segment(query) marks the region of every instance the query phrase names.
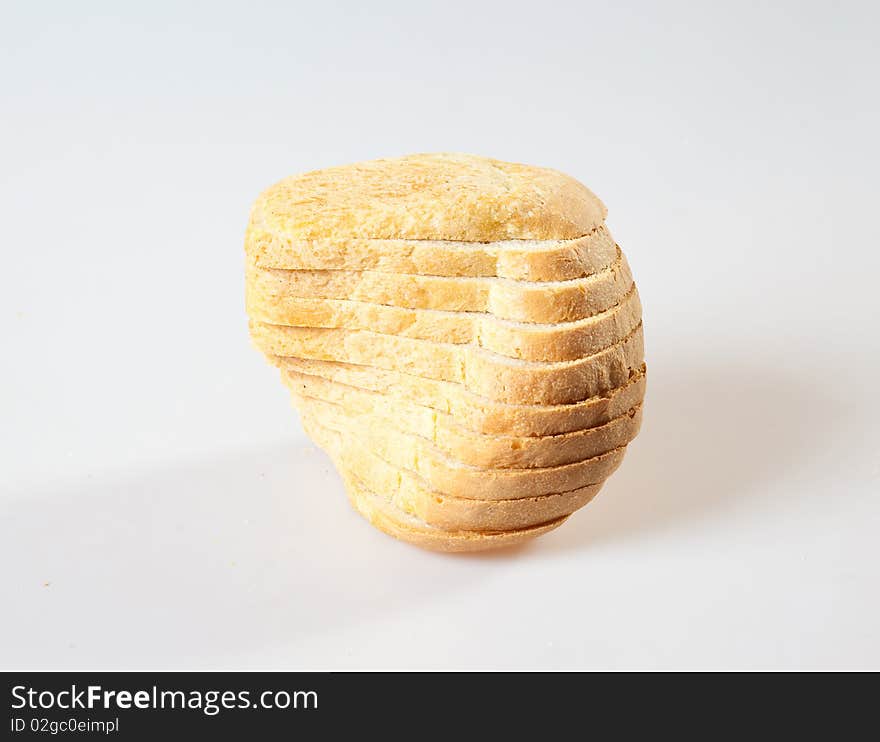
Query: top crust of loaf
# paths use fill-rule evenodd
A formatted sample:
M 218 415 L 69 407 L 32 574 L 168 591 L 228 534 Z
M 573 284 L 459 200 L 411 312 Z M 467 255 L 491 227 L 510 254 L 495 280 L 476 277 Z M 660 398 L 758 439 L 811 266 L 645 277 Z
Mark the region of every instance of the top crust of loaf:
M 593 193 L 576 180 L 557 171 L 463 154 L 422 154 L 390 159 L 381 159 L 309 172 L 282 180 L 264 192 L 254 206 L 250 221 L 272 232 L 296 240 L 337 239 L 396 239 L 486 242 L 509 240 L 566 240 L 584 236 L 602 224 L 606 214 L 605 206 Z

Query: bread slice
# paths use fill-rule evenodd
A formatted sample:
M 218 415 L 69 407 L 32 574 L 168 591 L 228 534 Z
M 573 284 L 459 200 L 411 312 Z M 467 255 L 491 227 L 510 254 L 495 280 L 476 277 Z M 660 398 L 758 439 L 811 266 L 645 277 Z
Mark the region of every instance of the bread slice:
M 532 527 L 514 530 L 492 531 L 446 530 L 430 526 L 417 518 L 397 509 L 386 496 L 371 492 L 352 474 L 343 466 L 340 470 L 351 505 L 374 526 L 385 533 L 399 540 L 430 550 L 444 552 L 477 552 L 519 545 L 556 528 L 567 520 L 567 516 Z
M 376 436 L 391 435 L 388 442 L 401 457 L 404 451 L 412 451 L 412 458 L 424 457 L 420 447 L 428 445 L 450 460 L 485 469 L 524 469 L 553 467 L 585 460 L 628 444 L 637 434 L 641 418 L 641 405 L 637 404 L 614 419 L 599 426 L 554 436 L 530 437 L 484 435 L 462 427 L 449 415 L 435 412 L 427 417 L 418 413 L 427 410 L 369 393 L 365 394 L 354 408 L 301 392 L 294 383 L 290 385 L 294 405 L 298 407 L 305 401 L 324 424 L 343 431 L 347 425 L 353 429 L 371 428 Z
M 613 238 L 604 224 L 581 237 L 559 240 L 507 240 L 495 242 L 468 242 L 433 240 L 329 238 L 300 240 L 284 236 L 270 230 L 257 220 L 252 220 L 246 235 L 246 252 L 251 263 L 262 268 L 367 271 L 443 276 L 498 277 L 522 281 L 556 281 L 586 277 L 606 266 L 618 250 Z
M 369 392 L 395 399 L 395 403 L 408 404 L 408 414 L 428 415 L 427 425 L 433 425 L 431 418 L 437 412 L 451 415 L 464 428 L 491 435 L 530 436 L 551 436 L 600 425 L 621 415 L 643 400 L 646 386 L 645 365 L 634 368 L 624 385 L 597 396 L 576 403 L 559 405 L 541 405 L 501 403 L 468 391 L 460 384 L 433 380 L 398 372 L 351 364 L 283 357 L 269 359 L 281 369 L 283 382 L 305 393 L 357 409 L 361 392 Z M 417 407 L 425 412 L 412 412 Z
M 397 469 L 410 471 L 430 484 L 431 489 L 449 496 L 464 498 L 478 497 L 488 500 L 514 499 L 567 492 L 602 481 L 612 474 L 621 463 L 625 453 L 625 444 L 592 457 L 563 465 L 537 468 L 488 468 L 476 466 L 452 459 L 425 439 L 375 424 L 354 424 L 352 420 L 334 418 L 317 408 L 312 400 L 299 399 L 296 406 L 301 412 L 320 420 L 321 425 L 347 437 L 359 438 L 372 453 Z M 636 410 L 633 423 L 637 427 L 640 422 L 640 410 Z
M 473 346 L 462 346 L 365 331 L 277 326 L 251 320 L 250 328 L 253 341 L 267 356 L 283 356 L 358 364 L 405 372 L 431 379 L 460 383 L 473 392 L 501 402 L 548 405 L 573 403 L 605 393 L 622 385 L 629 379 L 631 370 L 640 367 L 643 362 L 643 340 L 641 322 L 630 334 L 599 352 L 578 360 L 553 363 L 532 362 L 514 359 Z
M 304 416 L 304 424 L 313 440 L 329 454 L 338 468 L 343 468 L 353 474 L 371 491 L 383 493 L 396 508 L 432 526 L 446 530 L 493 531 L 514 530 L 537 525 L 566 516 L 588 503 L 601 488 L 602 482 L 585 486 L 574 491 L 535 497 L 497 500 L 455 497 L 432 491 L 427 483 L 408 471 L 397 469 L 370 452 L 368 446 L 361 443 L 358 436 L 344 436 L 320 424 L 310 410 Z
M 459 312 L 485 312 L 502 319 L 522 322 L 545 323 L 567 322 L 584 319 L 605 311 L 616 305 L 632 291 L 633 280 L 626 260 L 618 253 L 616 258 L 600 271 L 584 278 L 541 282 L 518 281 L 505 278 L 455 277 L 343 270 L 284 270 L 259 268 L 249 263 L 246 267 L 246 293 L 248 306 L 271 308 L 282 313 L 286 311 L 291 298 L 353 300 L 411 309 L 429 309 Z
M 358 301 L 288 298 L 282 304 L 260 305 L 254 300 L 248 300 L 248 316 L 261 322 L 289 326 L 362 330 L 455 344 L 473 344 L 499 354 L 524 360 L 550 362 L 573 360 L 596 353 L 632 331 L 641 320 L 641 305 L 634 284 L 629 293 L 614 307 L 586 319 L 564 323 L 527 323 L 502 320 L 486 314 L 430 310 L 407 309 Z
M 344 414 L 350 418 L 366 418 L 427 440 L 451 458 L 476 466 L 506 468 L 521 468 L 555 466 L 583 459 L 629 442 L 620 440 L 625 429 L 631 435 L 635 434 L 634 413 L 642 403 L 644 386 L 642 377 L 613 392 L 601 415 L 597 414 L 588 426 L 564 432 L 545 435 L 511 435 L 506 425 L 503 432 L 476 430 L 462 425 L 462 418 L 399 396 L 389 396 L 296 371 L 282 371 L 282 381 L 290 389 L 294 404 L 301 396 L 334 405 L 328 414 Z
M 260 223 L 269 231 L 296 240 L 326 239 L 400 239 L 484 242 L 503 240 L 552 240 L 577 238 L 590 233 L 604 221 L 607 209 L 589 189 L 573 178 L 554 170 L 458 153 L 431 153 L 368 161 L 308 172 L 284 179 L 262 193 L 254 207 L 251 221 Z

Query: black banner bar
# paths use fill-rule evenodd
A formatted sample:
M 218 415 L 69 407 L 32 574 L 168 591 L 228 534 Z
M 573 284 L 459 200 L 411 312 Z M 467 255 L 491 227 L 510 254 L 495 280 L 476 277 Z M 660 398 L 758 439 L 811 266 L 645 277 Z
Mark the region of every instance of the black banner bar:
M 799 722 L 808 720 L 813 733 L 829 733 L 830 739 L 856 738 L 863 723 L 856 712 L 873 709 L 873 683 L 862 685 L 859 692 L 849 693 L 847 714 L 835 714 L 824 681 L 814 683 L 812 691 L 795 694 L 774 692 L 769 676 L 694 682 L 659 678 L 567 673 L 394 673 L 142 672 L 120 673 L 88 672 L 63 673 L 5 672 L 3 676 L 6 716 L 0 719 L 0 739 L 60 738 L 130 740 L 206 739 L 210 735 L 243 740 L 284 738 L 325 739 L 328 733 L 362 728 L 366 739 L 449 737 L 472 739 L 479 733 L 495 740 L 503 730 L 514 730 L 514 738 L 568 739 L 576 728 L 590 734 L 613 730 L 613 739 L 647 729 L 652 735 L 699 730 L 702 738 L 713 738 L 718 727 L 726 732 L 776 734 L 789 738 Z

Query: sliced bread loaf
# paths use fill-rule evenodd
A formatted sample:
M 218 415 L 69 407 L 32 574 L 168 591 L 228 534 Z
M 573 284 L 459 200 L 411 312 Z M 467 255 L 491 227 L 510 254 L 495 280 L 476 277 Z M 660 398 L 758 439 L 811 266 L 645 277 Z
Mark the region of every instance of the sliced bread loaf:
M 550 530 L 591 499 L 617 467 L 640 426 L 645 373 L 640 300 L 625 258 L 604 224 L 605 207 L 585 186 L 559 172 L 465 155 L 435 154 L 374 161 L 307 173 L 284 180 L 264 192 L 254 205 L 246 235 L 246 303 L 253 342 L 281 371 L 308 434 L 329 453 L 343 477 L 351 503 L 375 525 L 398 538 L 440 550 L 477 550 L 517 543 Z

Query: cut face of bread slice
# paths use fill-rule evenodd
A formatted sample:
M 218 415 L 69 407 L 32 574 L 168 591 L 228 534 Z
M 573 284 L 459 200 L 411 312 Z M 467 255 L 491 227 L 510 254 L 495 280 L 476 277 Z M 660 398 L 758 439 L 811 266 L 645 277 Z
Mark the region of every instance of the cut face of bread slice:
M 550 522 L 527 528 L 513 530 L 493 531 L 446 530 L 430 526 L 422 521 L 397 509 L 387 497 L 371 492 L 350 472 L 343 466 L 340 470 L 348 496 L 354 508 L 374 526 L 394 538 L 431 550 L 443 552 L 471 552 L 495 549 L 517 545 L 555 529 L 566 520 L 567 516 Z
M 431 489 L 449 496 L 464 498 L 479 497 L 487 500 L 512 499 L 553 494 L 575 490 L 602 481 L 612 474 L 622 461 L 625 453 L 625 444 L 592 457 L 563 465 L 537 468 L 488 468 L 475 466 L 450 458 L 425 439 L 387 428 L 381 428 L 368 424 L 358 427 L 355 421 L 329 417 L 321 418 L 322 426 L 348 438 L 356 438 L 372 453 L 397 469 L 411 471 L 429 484 Z M 312 400 L 303 399 L 298 402 L 298 410 L 314 418 L 325 414 Z M 634 422 L 637 426 L 641 419 L 637 417 Z
M 305 394 L 342 404 L 354 410 L 359 409 L 359 393 L 369 392 L 398 401 L 403 404 L 410 403 L 407 415 L 420 414 L 429 416 L 418 425 L 431 427 L 434 412 L 452 415 L 463 428 L 491 435 L 529 436 L 551 436 L 600 425 L 623 414 L 642 400 L 645 393 L 645 366 L 633 369 L 626 383 L 606 394 L 571 404 L 544 406 L 540 405 L 500 403 L 468 391 L 458 384 L 427 379 L 403 373 L 350 364 L 277 357 L 271 360 L 281 369 L 284 382 Z M 426 410 L 422 413 L 413 412 L 417 407 Z
M 446 530 L 485 531 L 521 529 L 569 515 L 590 501 L 601 488 L 601 482 L 589 485 L 570 492 L 515 499 L 485 500 L 476 497 L 460 498 L 432 491 L 429 485 L 411 472 L 397 469 L 370 452 L 367 445 L 363 445 L 357 437 L 342 435 L 318 424 L 310 411 L 303 418 L 304 425 L 312 438 L 331 456 L 337 468 L 344 467 L 372 491 L 384 493 L 396 508 L 432 526 Z
M 290 299 L 343 299 L 411 309 L 429 309 L 456 312 L 479 312 L 518 322 L 545 323 L 567 322 L 584 319 L 609 309 L 622 301 L 633 290 L 633 280 L 625 259 L 618 252 L 615 259 L 600 271 L 584 278 L 546 282 L 528 282 L 499 278 L 456 278 L 422 275 L 340 270 L 283 270 L 258 268 L 249 263 L 246 268 L 247 305 L 282 313 L 289 311 Z
M 363 399 L 353 408 L 299 392 L 295 384 L 290 384 L 295 407 L 300 407 L 307 401 L 321 423 L 338 430 L 371 428 L 373 437 L 389 436 L 387 445 L 395 447 L 397 457 L 417 459 L 424 456 L 420 447 L 429 444 L 445 457 L 454 461 L 485 469 L 524 469 L 553 467 L 585 460 L 626 445 L 637 435 L 641 419 L 641 404 L 635 405 L 620 416 L 600 426 L 554 436 L 540 437 L 492 436 L 471 431 L 456 424 L 451 416 L 435 412 L 428 421 L 417 409 L 413 410 L 377 395 L 371 395 L 374 399 Z
M 462 417 L 416 403 L 406 398 L 389 396 L 302 373 L 287 371 L 282 373 L 282 379 L 291 391 L 295 407 L 300 398 L 309 398 L 334 407 L 326 407 L 326 414 L 377 423 L 427 440 L 451 458 L 479 467 L 520 468 L 556 466 L 584 459 L 628 443 L 637 434 L 639 411 L 643 396 L 643 382 L 636 380 L 613 392 L 601 416 L 597 414 L 589 427 L 547 435 L 513 435 L 469 428 L 462 424 Z
M 294 240 L 337 239 L 402 239 L 480 242 L 504 240 L 552 240 L 576 238 L 588 234 L 603 223 L 606 211 L 600 200 L 580 182 L 558 171 L 468 155 L 442 153 L 376 160 L 304 173 L 284 180 L 263 192 L 252 209 L 251 222 L 272 233 Z
M 250 330 L 255 343 L 268 356 L 282 356 L 351 363 L 405 372 L 432 379 L 459 383 L 475 393 L 498 401 L 516 404 L 527 403 L 545 405 L 573 403 L 603 394 L 626 383 L 632 370 L 643 364 L 643 343 L 641 323 L 626 337 L 600 352 L 579 360 L 554 363 L 529 362 L 502 356 L 474 346 L 459 346 L 363 331 L 272 326 L 251 319 Z
M 497 242 L 459 242 L 432 240 L 326 238 L 322 239 L 297 240 L 275 233 L 255 221 L 249 226 L 246 237 L 246 253 L 250 262 L 257 267 L 296 270 L 331 270 L 364 271 L 441 276 L 498 277 L 521 281 L 559 281 L 590 276 L 608 265 L 617 253 L 617 247 L 607 228 L 602 224 L 583 237 L 561 240 L 508 240 Z
M 567 323 L 524 323 L 498 319 L 488 314 L 427 310 L 414 310 L 357 301 L 287 298 L 282 308 L 277 305 L 264 307 L 248 302 L 248 315 L 258 321 L 286 326 L 367 330 L 380 333 L 455 344 L 473 344 L 498 354 L 529 361 L 554 362 L 578 359 L 600 351 L 630 333 L 641 322 L 641 306 L 635 285 L 619 304 L 606 311 L 586 319 Z

